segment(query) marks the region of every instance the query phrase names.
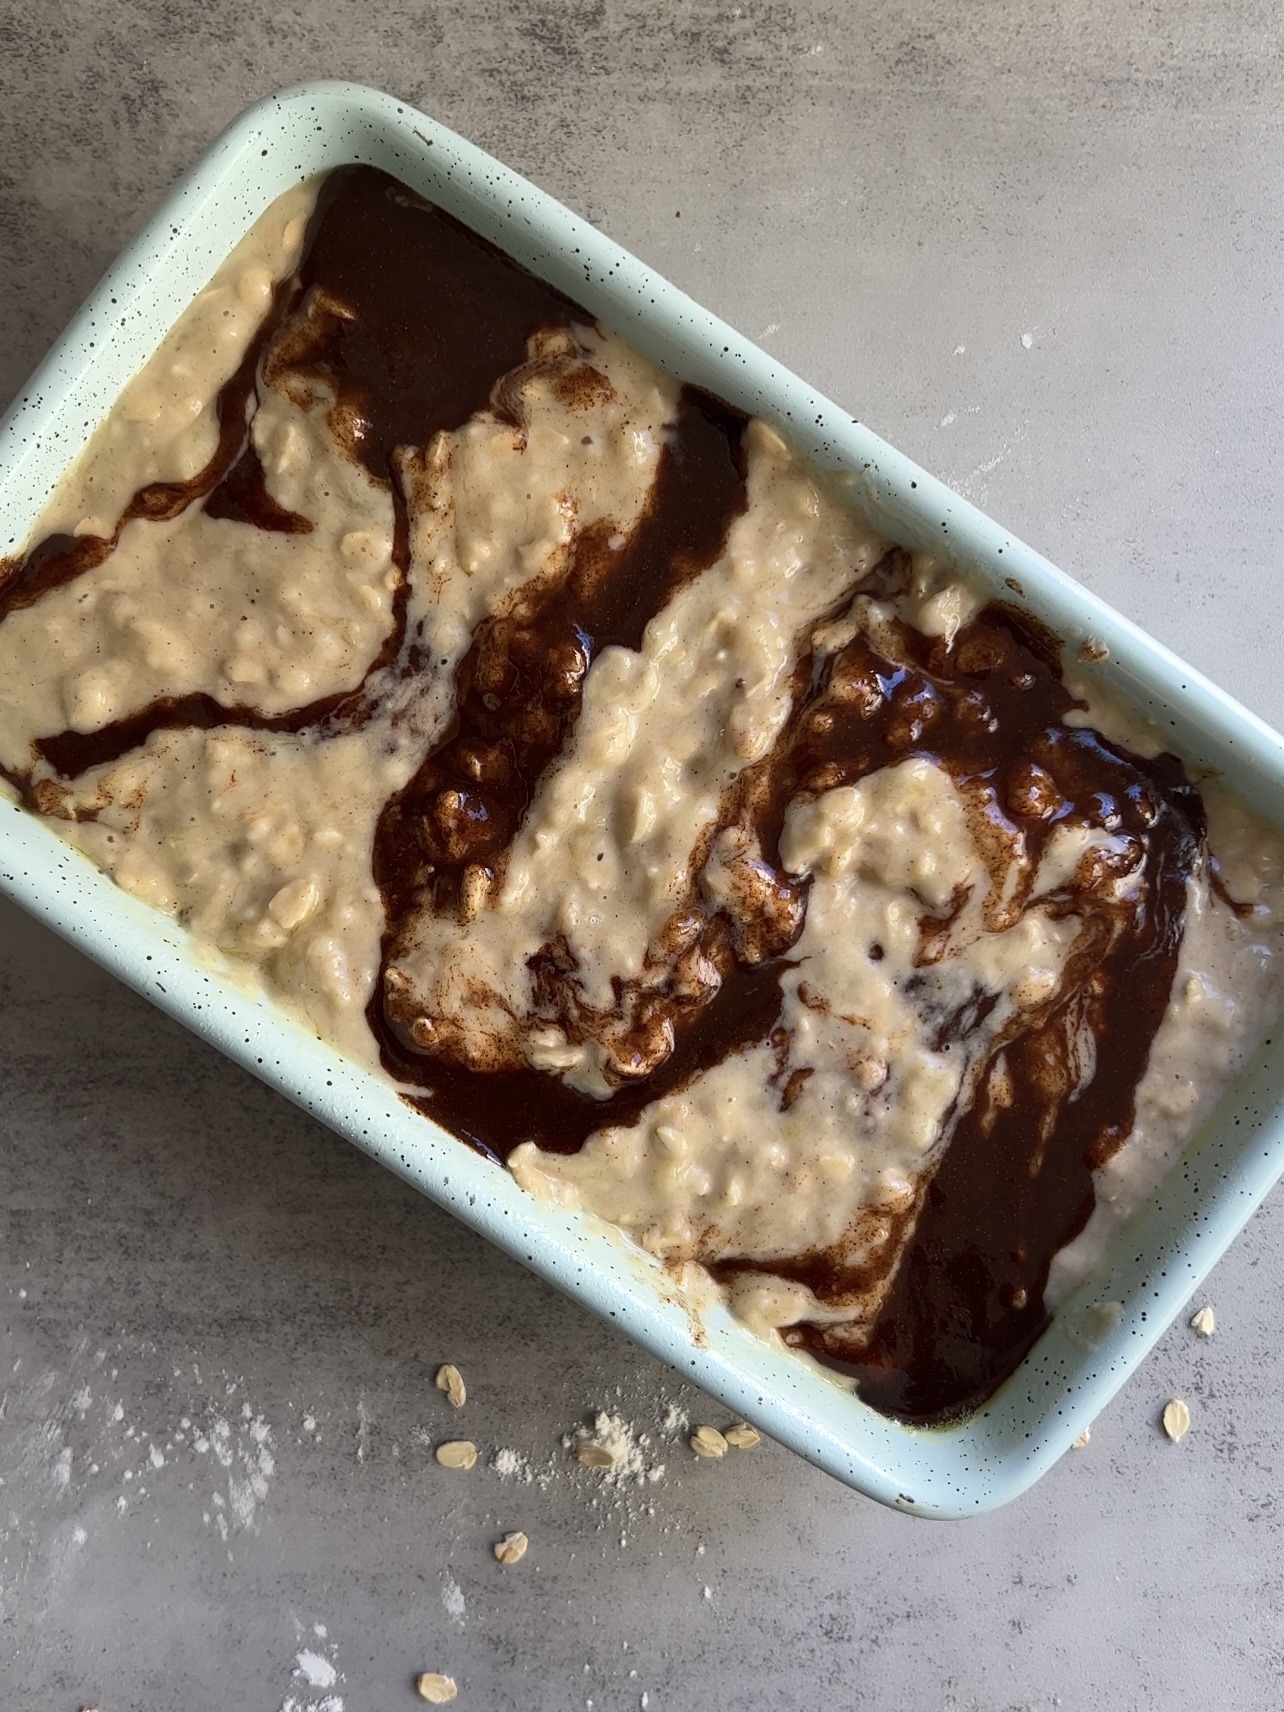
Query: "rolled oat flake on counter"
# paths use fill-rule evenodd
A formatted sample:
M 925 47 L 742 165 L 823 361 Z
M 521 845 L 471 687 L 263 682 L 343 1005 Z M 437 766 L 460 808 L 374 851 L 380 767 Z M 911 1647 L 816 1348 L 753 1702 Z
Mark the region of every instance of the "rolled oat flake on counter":
M 436 1387 L 445 1393 L 452 1406 L 457 1409 L 462 1408 L 467 1400 L 466 1386 L 458 1368 L 452 1364 L 445 1364 L 438 1368 L 435 1380 Z
M 447 1704 L 455 1700 L 458 1693 L 457 1683 L 453 1677 L 435 1672 L 423 1672 L 418 1675 L 415 1681 L 416 1692 L 422 1700 L 435 1705 Z
M 609 1448 L 586 1438 L 574 1446 L 574 1454 L 583 1467 L 594 1469 L 605 1469 L 614 1467 L 618 1460 L 616 1453 Z
M 1160 733 L 1032 617 L 966 567 L 896 545 L 768 425 L 677 379 L 442 211 L 372 167 L 345 166 L 274 203 L 185 313 L 54 492 L 24 549 L 0 567 L 0 780 L 131 893 L 177 918 L 307 1026 L 536 1195 L 608 1219 L 671 1268 L 701 1267 L 742 1321 L 901 1421 L 946 1422 L 976 1409 L 1010 1374 L 1196 1131 L 1280 1010 L 1284 843 L 1218 782 L 1196 782 Z M 708 1460 L 758 1441 L 743 1424 L 690 1438 Z M 467 1399 L 459 1369 L 443 1364 L 436 1381 L 456 1408 Z M 452 1440 L 437 1461 L 471 1468 L 476 1446 Z M 610 1467 L 610 1452 L 583 1442 L 580 1461 Z
M 476 1445 L 470 1441 L 460 1440 L 443 1442 L 435 1449 L 435 1456 L 438 1463 L 444 1467 L 451 1469 L 469 1470 L 477 1463 L 478 1451 Z
M 707 1425 L 699 1425 L 689 1440 L 690 1447 L 697 1457 L 704 1459 L 720 1459 L 726 1455 L 729 1441 L 719 1430 Z
M 1191 1426 L 1191 1415 L 1189 1407 L 1185 1401 L 1180 1399 L 1172 1399 L 1163 1408 L 1161 1420 L 1164 1432 L 1172 1442 L 1177 1443 L 1185 1436 Z

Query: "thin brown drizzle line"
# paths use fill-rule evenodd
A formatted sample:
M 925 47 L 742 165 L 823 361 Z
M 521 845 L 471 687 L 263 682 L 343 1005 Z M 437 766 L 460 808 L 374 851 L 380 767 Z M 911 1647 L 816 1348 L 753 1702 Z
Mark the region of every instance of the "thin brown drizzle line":
M 278 715 L 267 715 L 245 705 L 227 705 L 205 692 L 156 699 L 138 712 L 92 732 L 66 731 L 56 736 L 36 740 L 37 753 L 63 781 L 73 781 L 92 768 L 116 762 L 156 734 L 176 730 L 206 731 L 226 726 L 265 732 L 295 733 L 328 720 L 347 704 L 360 706 L 363 693 L 359 690 L 339 693 L 307 706 Z
M 1239 920 L 1251 919 L 1255 912 L 1255 905 L 1251 902 L 1236 899 L 1227 887 L 1220 862 L 1210 849 L 1207 853 L 1207 864 L 1210 889 Z
M 281 505 L 267 489 L 264 469 L 251 440 L 248 439 L 240 455 L 217 486 L 206 498 L 204 508 L 206 515 L 218 519 L 248 524 L 263 531 L 296 534 L 311 533 L 314 525 L 308 518 Z
M 271 715 L 241 704 L 225 704 L 206 692 L 158 698 L 136 713 L 89 732 L 70 730 L 34 742 L 36 752 L 64 782 L 72 782 L 93 768 L 116 762 L 159 732 L 182 730 L 209 730 L 227 727 L 267 733 L 335 735 L 356 730 L 371 718 L 380 700 L 373 687 L 378 676 L 398 662 L 404 653 L 410 588 L 407 574 L 408 534 L 405 497 L 396 479 L 391 483 L 394 508 L 393 563 L 401 573 L 393 595 L 391 626 L 355 689 L 336 692 L 281 714 Z
M 275 284 L 271 304 L 232 376 L 220 388 L 215 405 L 219 436 L 214 453 L 197 475 L 182 481 L 150 483 L 137 491 L 126 506 L 110 536 L 56 534 L 45 537 L 22 556 L 0 562 L 0 625 L 10 616 L 104 563 L 113 554 L 128 523 L 139 519 L 155 522 L 171 520 L 214 490 L 240 460 L 253 455 L 248 436 L 256 404 L 256 385 L 260 361 L 272 337 L 295 301 L 298 285 L 292 276 Z M 276 511 L 293 522 L 274 527 L 311 528 L 310 524 L 277 506 Z M 242 482 L 254 480 L 247 470 Z

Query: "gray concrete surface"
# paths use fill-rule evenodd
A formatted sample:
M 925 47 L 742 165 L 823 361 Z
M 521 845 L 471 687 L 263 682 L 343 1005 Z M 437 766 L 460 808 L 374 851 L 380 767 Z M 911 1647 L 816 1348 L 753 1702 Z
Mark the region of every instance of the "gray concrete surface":
M 709 1465 L 670 1445 L 665 1478 L 612 1504 L 561 1457 L 559 1434 L 604 1403 L 652 1432 L 672 1401 L 702 1417 L 700 1398 L 5 906 L 0 906 L 0 1706 L 7 1712 L 397 1712 L 419 1668 L 455 1674 L 461 1712 L 752 1709 L 1274 1708 L 1284 1704 L 1284 1580 L 1279 1493 L 1284 1470 L 1284 1197 L 1271 1202 L 1214 1276 L 1215 1339 L 1176 1329 L 1078 1451 L 1008 1512 L 948 1528 L 885 1513 L 772 1447 Z M 858 4 L 288 0 L 274 6 L 180 0 L 0 2 L 0 399 L 9 396 L 159 191 L 244 104 L 304 75 L 349 75 L 406 96 L 564 198 L 1279 723 L 1284 721 L 1280 382 L 1284 183 L 1284 34 L 1276 4 L 879 0 Z M 422 1441 L 452 1425 L 430 1378 L 442 1358 L 465 1370 L 470 1434 L 554 1470 L 545 1485 L 439 1471 Z M 1195 1425 L 1179 1449 L 1157 1433 L 1156 1411 L 1175 1392 L 1190 1399 Z M 523 1564 L 501 1572 L 488 1555 L 496 1531 L 519 1526 L 533 1541 Z

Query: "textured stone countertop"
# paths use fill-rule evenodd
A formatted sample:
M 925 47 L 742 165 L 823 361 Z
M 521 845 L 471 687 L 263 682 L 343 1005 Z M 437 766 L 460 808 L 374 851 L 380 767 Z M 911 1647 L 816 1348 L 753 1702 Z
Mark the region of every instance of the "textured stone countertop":
M 660 1427 L 668 1409 L 724 1419 L 669 1374 L 4 905 L 0 908 L 0 1704 L 6 1712 L 410 1712 L 414 1671 L 454 1674 L 460 1712 L 942 1709 L 1271 1708 L 1284 1700 L 1280 1489 L 1284 1471 L 1284 1196 L 1271 1201 L 1211 1279 L 1217 1335 L 1202 1342 L 1181 1322 L 1076 1451 L 1015 1507 L 966 1525 L 931 1525 L 882 1511 L 775 1447 L 701 1463 Z M 217 130 L 260 93 L 308 75 L 350 76 L 408 97 L 563 198 L 1279 724 L 1284 720 L 1280 381 L 1284 203 L 1284 34 L 1277 5 L 1026 3 L 505 0 L 229 0 L 0 0 L 0 403 L 12 394 L 116 249 Z M 653 1434 L 665 1477 L 613 1500 L 565 1459 L 559 1436 L 600 1407 Z M 464 1422 L 487 1456 L 503 1447 L 548 1480 L 441 1471 L 425 1445 L 455 1425 L 431 1378 L 440 1360 L 458 1362 L 471 1390 Z M 1168 1397 L 1188 1399 L 1194 1424 L 1179 1448 L 1156 1425 Z M 500 1570 L 489 1546 L 513 1527 L 532 1540 L 522 1564 Z

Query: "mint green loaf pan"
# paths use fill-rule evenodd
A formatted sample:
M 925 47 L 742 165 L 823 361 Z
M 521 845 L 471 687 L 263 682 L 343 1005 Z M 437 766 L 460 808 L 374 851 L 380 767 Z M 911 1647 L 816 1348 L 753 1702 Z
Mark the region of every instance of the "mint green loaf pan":
M 174 922 L 129 897 L 27 811 L 0 801 L 0 889 L 128 984 L 513 1255 L 798 1453 L 881 1502 L 924 1516 L 961 1518 L 1019 1495 L 1063 1453 L 1140 1362 L 1284 1169 L 1284 1033 L 1249 1065 L 1148 1208 L 1062 1309 L 1033 1351 L 983 1411 L 952 1428 L 911 1429 L 882 1417 L 784 1349 L 760 1341 L 731 1318 L 714 1291 L 681 1300 L 660 1265 L 605 1224 L 533 1201 L 501 1170 L 405 1106 L 389 1085 L 348 1063 L 273 1006 L 225 977 Z M 907 546 L 949 552 L 1076 645 L 1090 637 L 1107 645 L 1109 660 L 1094 669 L 1160 718 L 1187 759 L 1226 774 L 1268 819 L 1284 826 L 1284 740 L 1117 614 L 565 208 L 473 146 L 402 103 L 351 84 L 324 82 L 297 86 L 259 104 L 237 121 L 178 185 L 83 306 L 0 426 L 0 555 L 20 548 L 51 488 L 175 318 L 270 201 L 304 177 L 352 161 L 373 163 L 402 179 L 587 308 L 677 375 L 777 424 L 809 459 L 837 475 L 888 535 Z M 1103 1300 L 1121 1305 L 1117 1318 L 1090 1312 Z

